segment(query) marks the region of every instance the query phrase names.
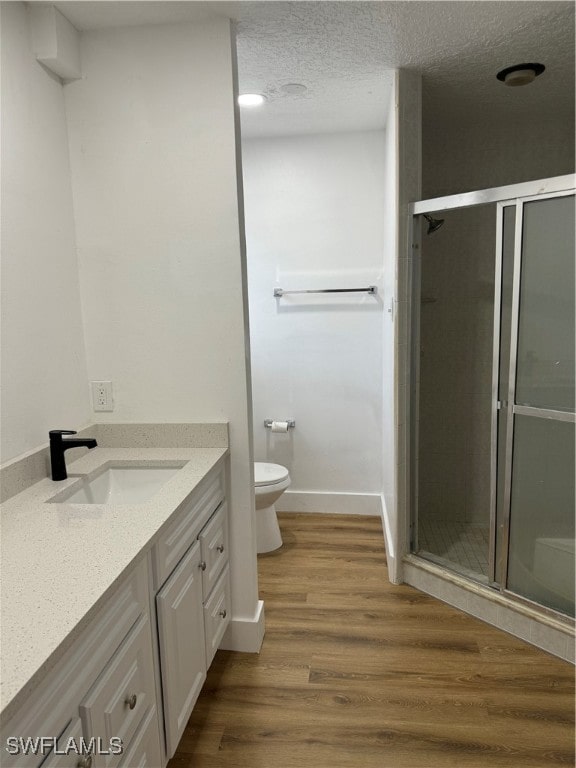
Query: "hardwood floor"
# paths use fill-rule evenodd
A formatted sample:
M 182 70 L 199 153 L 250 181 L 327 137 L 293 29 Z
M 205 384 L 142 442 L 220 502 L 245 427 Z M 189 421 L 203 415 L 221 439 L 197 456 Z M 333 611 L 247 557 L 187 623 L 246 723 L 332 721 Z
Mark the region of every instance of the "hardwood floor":
M 380 518 L 283 513 L 279 517 L 285 546 L 280 551 L 259 557 L 260 589 L 266 612 L 266 634 L 260 655 L 218 652 L 178 750 L 168 768 L 390 768 L 520 768 L 574 765 L 574 667 L 407 586 L 394 586 L 387 582 Z

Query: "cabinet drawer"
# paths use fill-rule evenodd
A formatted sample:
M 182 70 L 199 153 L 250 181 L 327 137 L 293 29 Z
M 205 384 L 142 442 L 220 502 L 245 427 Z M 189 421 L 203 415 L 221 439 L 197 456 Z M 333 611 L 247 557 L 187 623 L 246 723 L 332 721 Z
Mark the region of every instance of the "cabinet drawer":
M 162 763 L 157 711 L 154 706 L 145 717 L 137 732 L 134 737 L 132 744 L 123 756 L 118 768 L 160 768 Z
M 201 547 L 201 557 L 205 567 L 202 572 L 203 597 L 205 601 L 209 596 L 228 559 L 227 518 L 227 505 L 224 501 L 198 536 Z
M 75 768 L 82 759 L 82 755 L 77 754 L 72 747 L 68 754 L 57 754 L 51 753 L 42 765 L 42 768 Z M 83 735 L 82 730 L 82 724 L 80 718 L 75 718 L 58 739 L 58 750 L 65 751 L 69 740 L 73 740 L 75 745 L 80 749 L 80 741 Z
M 153 557 L 155 589 L 159 588 L 165 581 L 197 537 L 199 532 L 224 498 L 224 476 L 221 469 L 203 480 L 193 494 L 187 506 L 168 527 L 153 549 Z
M 65 751 L 68 741 L 73 739 L 79 750 L 81 748 L 80 740 L 83 735 L 81 722 L 78 717 L 74 717 L 57 737 L 56 745 L 52 742 L 53 736 L 48 730 L 42 728 L 32 737 L 10 734 L 12 738 L 18 738 L 19 754 L 15 755 L 11 754 L 11 750 L 17 745 L 7 740 L 3 746 L 2 752 L 7 751 L 7 755 L 2 754 L 0 761 L 1 768 L 71 768 L 76 767 L 82 756 L 75 752 L 72 745 L 68 755 L 56 754 L 54 748 L 58 751 Z M 23 751 L 23 744 L 33 745 L 29 750 Z M 46 742 L 36 741 L 43 737 L 47 738 Z
M 230 620 L 230 606 L 229 597 L 230 593 L 229 580 L 229 567 L 228 564 L 220 577 L 209 599 L 204 606 L 204 622 L 206 657 L 206 665 L 209 667 L 218 648 Z
M 143 614 L 80 705 L 80 712 L 86 738 L 100 737 L 105 745 L 110 743 L 111 737 L 121 738 L 124 750 L 127 749 L 138 726 L 144 716 L 155 702 L 155 691 L 149 615 Z M 93 766 L 106 766 L 117 765 L 120 759 L 120 755 L 95 755 Z

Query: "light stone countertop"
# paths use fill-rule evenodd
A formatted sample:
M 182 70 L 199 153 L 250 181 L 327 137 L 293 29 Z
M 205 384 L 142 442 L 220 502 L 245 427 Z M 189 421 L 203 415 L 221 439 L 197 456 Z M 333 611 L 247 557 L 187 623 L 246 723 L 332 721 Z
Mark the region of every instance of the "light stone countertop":
M 1 514 L 1 594 L 2 598 L 0 684 L 0 715 L 4 723 L 15 714 L 27 695 L 59 660 L 95 614 L 123 575 L 139 557 L 153 545 L 163 527 L 186 502 L 198 484 L 228 453 L 227 447 L 207 448 L 117 448 L 97 447 L 68 466 L 68 479 L 58 483 L 46 478 L 5 502 Z M 141 465 L 183 461 L 187 463 L 147 502 L 135 505 L 46 503 L 49 499 L 78 482 L 78 478 L 96 474 L 108 461 L 118 464 L 124 461 Z

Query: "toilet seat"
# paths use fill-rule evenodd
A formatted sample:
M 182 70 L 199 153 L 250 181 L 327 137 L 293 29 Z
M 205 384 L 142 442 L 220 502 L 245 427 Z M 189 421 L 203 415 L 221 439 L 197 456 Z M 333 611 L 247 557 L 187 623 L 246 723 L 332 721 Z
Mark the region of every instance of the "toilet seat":
M 262 462 L 254 462 L 254 477 L 255 487 L 260 487 L 280 483 L 290 476 L 288 470 L 284 467 L 277 464 Z

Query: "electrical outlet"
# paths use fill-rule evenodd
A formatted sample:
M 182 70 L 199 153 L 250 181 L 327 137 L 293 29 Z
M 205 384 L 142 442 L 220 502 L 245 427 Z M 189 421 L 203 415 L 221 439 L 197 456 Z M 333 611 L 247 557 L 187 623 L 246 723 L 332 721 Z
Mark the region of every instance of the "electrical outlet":
M 114 406 L 112 385 L 112 381 L 93 381 L 91 384 L 93 411 L 114 411 Z

